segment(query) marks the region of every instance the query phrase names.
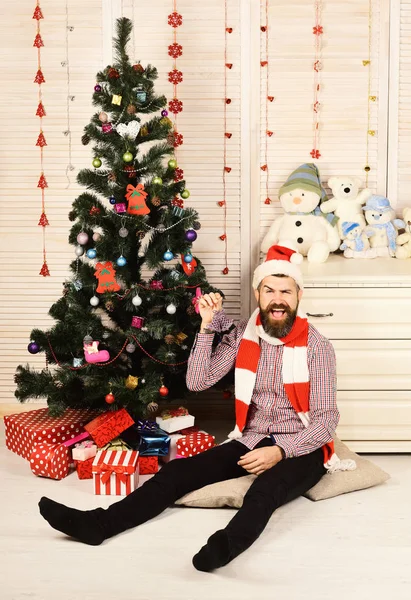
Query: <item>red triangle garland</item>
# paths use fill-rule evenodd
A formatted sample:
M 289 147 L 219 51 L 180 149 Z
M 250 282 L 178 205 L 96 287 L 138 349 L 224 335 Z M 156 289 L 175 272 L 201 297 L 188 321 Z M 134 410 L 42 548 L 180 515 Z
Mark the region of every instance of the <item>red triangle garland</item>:
M 50 276 L 50 274 L 46 261 L 44 261 L 43 265 L 39 273 L 39 275 L 41 275 L 45 277 L 48 276 Z
M 46 215 L 44 211 L 43 211 L 41 215 L 39 220 L 38 225 L 44 227 L 49 225 L 49 222 Z
M 36 145 L 37 146 L 43 147 L 47 145 L 43 132 L 41 131 L 39 135 L 37 140 Z
M 43 189 L 48 187 L 48 185 L 45 177 L 43 173 L 42 173 L 39 179 L 39 181 L 37 187 L 38 187 Z
M 44 19 L 44 17 L 41 10 L 40 6 L 36 6 L 35 10 L 34 11 L 33 16 L 32 18 L 37 20 Z
M 36 83 L 40 84 L 45 83 L 46 80 L 45 79 L 41 69 L 38 69 L 36 76 L 34 80 L 34 83 Z
M 42 39 L 40 33 L 37 33 L 37 34 L 34 41 L 33 46 L 39 48 L 44 46 L 43 40 Z
M 40 117 L 41 118 L 47 115 L 46 114 L 44 107 L 44 106 L 41 101 L 39 104 L 36 112 L 36 116 Z

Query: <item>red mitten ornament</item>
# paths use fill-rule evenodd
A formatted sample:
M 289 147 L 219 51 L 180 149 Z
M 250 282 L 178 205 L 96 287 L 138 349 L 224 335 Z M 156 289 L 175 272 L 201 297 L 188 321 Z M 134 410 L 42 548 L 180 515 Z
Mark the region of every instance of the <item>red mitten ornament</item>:
M 94 273 L 95 277 L 97 278 L 99 283 L 96 292 L 99 293 L 103 293 L 109 291 L 118 291 L 120 287 L 115 278 L 115 270 L 112 262 L 108 261 L 104 263 L 96 263 L 96 269 Z
M 127 213 L 131 214 L 140 215 L 145 215 L 150 213 L 150 210 L 147 206 L 145 201 L 148 194 L 144 190 L 144 185 L 140 183 L 134 187 L 133 185 L 129 184 L 126 189 L 127 189 L 126 198 L 128 200 L 128 204 Z

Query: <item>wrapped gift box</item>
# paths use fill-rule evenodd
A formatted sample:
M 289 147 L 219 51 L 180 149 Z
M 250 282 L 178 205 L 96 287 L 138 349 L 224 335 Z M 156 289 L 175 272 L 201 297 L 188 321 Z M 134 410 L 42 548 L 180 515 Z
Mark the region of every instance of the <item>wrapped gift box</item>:
M 138 459 L 139 453 L 134 450 L 123 451 L 109 450 L 98 451 L 93 461 L 92 468 L 95 494 L 100 495 L 116 495 L 125 496 L 129 494 L 137 488 L 139 477 Z
M 190 457 L 205 451 L 209 449 L 215 445 L 215 437 L 203 432 L 197 432 L 183 437 L 177 440 L 177 454 L 183 457 Z
M 84 441 L 80 443 L 75 445 L 75 446 L 72 450 L 72 456 L 73 460 L 80 461 L 86 461 L 91 458 L 94 458 L 97 452 L 97 446 L 90 440 L 88 441 Z
M 121 437 L 128 445 L 134 449 L 139 450 L 140 456 L 165 456 L 169 453 L 170 437 L 165 431 L 158 428 L 157 424 L 153 421 L 146 420 L 142 421 L 139 421 L 126 431 L 122 433 Z
M 94 456 L 86 460 L 80 460 L 76 461 L 76 468 L 77 474 L 79 479 L 91 479 L 93 478 L 92 467 L 94 460 Z
M 158 456 L 140 456 L 138 461 L 139 465 L 139 474 L 142 475 L 154 474 L 158 472 Z
M 85 429 L 89 432 L 91 436 L 96 443 L 98 447 L 102 447 L 115 438 L 132 425 L 133 425 L 134 421 L 125 409 L 123 408 L 116 411 L 108 412 L 98 416 L 98 417 L 85 425 Z
M 182 429 L 194 426 L 195 417 L 189 414 L 187 410 L 182 407 L 178 408 L 180 409 L 171 410 L 163 412 L 160 417 L 156 417 L 156 422 L 159 427 L 168 433 L 174 433 L 179 431 Z
M 170 434 L 170 440 L 169 451 L 167 455 L 163 456 L 162 457 L 162 462 L 167 463 L 176 458 L 177 450 L 177 441 L 183 437 L 185 437 L 180 433 L 173 433 L 175 434 Z
M 69 474 L 71 461 L 69 448 L 63 444 L 52 444 L 45 442 L 41 442 L 34 445 L 30 457 L 30 466 L 32 471 L 35 475 L 58 480 L 65 478 Z
M 32 450 L 35 444 L 41 442 L 45 442 L 49 444 L 58 444 L 76 438 L 79 434 L 84 433 L 84 425 L 96 415 L 96 411 L 85 409 L 77 410 L 71 409 L 67 409 L 64 414 L 59 417 L 50 417 L 47 407 L 27 412 L 10 415 L 4 417 L 6 440 L 6 445 L 8 449 L 28 460 L 30 459 Z

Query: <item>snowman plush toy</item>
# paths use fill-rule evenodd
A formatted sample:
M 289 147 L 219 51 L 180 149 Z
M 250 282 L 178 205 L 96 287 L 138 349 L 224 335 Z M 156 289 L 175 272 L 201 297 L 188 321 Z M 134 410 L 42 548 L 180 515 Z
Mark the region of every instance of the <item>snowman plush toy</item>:
M 372 195 L 363 208 L 367 225 L 365 231 L 367 235 L 371 234 L 370 242 L 371 248 L 375 248 L 377 256 L 382 257 L 391 257 L 396 256 L 398 229 L 405 226 L 404 221 L 395 218 L 395 211 L 391 206 L 389 200 L 383 196 L 376 195 Z
M 261 245 L 261 251 L 266 253 L 272 245 L 278 245 L 288 247 L 299 253 L 301 262 L 303 256 L 307 256 L 308 261 L 314 263 L 322 263 L 326 261 L 330 253 L 338 249 L 340 244 L 340 238 L 338 230 L 334 225 L 333 215 L 323 215 L 317 206 L 328 197 L 321 185 L 317 166 L 311 163 L 302 165 L 292 173 L 279 191 L 280 204 L 286 213 L 274 221 L 264 238 Z M 331 223 L 327 217 L 331 217 Z

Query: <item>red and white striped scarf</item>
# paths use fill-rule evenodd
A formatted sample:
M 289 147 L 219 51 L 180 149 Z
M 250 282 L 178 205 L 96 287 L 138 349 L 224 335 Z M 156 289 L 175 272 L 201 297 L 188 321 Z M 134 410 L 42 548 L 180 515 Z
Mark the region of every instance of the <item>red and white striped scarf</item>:
M 310 386 L 307 356 L 308 332 L 309 328 L 306 316 L 302 312 L 298 311 L 294 324 L 289 334 L 283 338 L 275 338 L 267 334 L 262 326 L 259 307 L 251 316 L 242 337 L 237 355 L 235 368 L 236 416 L 236 424 L 234 430 L 227 436 L 232 439 L 240 439 L 247 420 L 247 416 L 253 393 L 260 354 L 260 338 L 274 345 L 284 345 L 282 368 L 283 381 L 287 396 L 305 427 L 310 424 L 309 404 Z M 338 470 L 352 470 L 356 464 L 352 461 L 340 461 L 334 451 L 334 443 L 332 439 L 323 446 L 325 468 L 330 472 Z

